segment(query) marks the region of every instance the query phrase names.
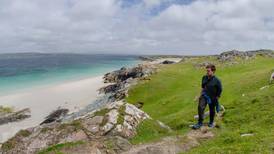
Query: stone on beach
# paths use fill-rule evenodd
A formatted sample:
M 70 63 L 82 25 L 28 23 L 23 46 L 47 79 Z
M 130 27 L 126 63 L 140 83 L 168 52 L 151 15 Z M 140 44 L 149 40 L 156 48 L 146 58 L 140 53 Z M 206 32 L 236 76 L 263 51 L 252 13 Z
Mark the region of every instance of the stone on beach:
M 163 61 L 161 64 L 172 64 L 176 63 L 176 62 L 168 60 Z
M 64 109 L 60 108 L 56 110 L 49 114 L 45 119 L 40 125 L 50 123 L 58 120 L 65 116 L 69 111 L 68 109 Z

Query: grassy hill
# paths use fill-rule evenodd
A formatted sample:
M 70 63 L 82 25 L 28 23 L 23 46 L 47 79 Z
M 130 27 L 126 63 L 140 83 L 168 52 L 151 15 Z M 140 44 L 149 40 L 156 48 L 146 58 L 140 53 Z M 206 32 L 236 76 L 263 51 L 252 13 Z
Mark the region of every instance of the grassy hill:
M 197 122 L 193 117 L 197 112 L 197 104 L 194 98 L 199 95 L 201 78 L 205 72 L 204 68 L 195 66 L 203 61 L 209 61 L 214 63 L 218 66 L 216 74 L 222 81 L 224 90 L 220 103 L 225 106 L 226 110 L 225 114 L 222 120 L 217 120 L 217 127 L 212 130 L 216 135 L 213 139 L 205 141 L 201 141 L 201 145 L 193 149 L 188 153 L 269 153 L 274 152 L 274 84 L 261 90 L 260 88 L 269 84 L 269 77 L 274 68 L 274 62 L 273 58 L 269 58 L 257 56 L 255 59 L 245 60 L 240 59 L 236 60 L 238 64 L 230 65 L 227 63 L 219 63 L 215 57 L 210 57 L 192 58 L 177 64 L 163 66 L 158 73 L 151 76 L 149 81 L 143 81 L 131 89 L 127 101 L 131 103 L 144 102 L 143 110 L 148 113 L 153 118 L 163 122 L 174 130 L 171 134 L 158 128 L 153 122 L 149 121 L 143 122 L 138 129 L 138 135 L 132 139 L 132 143 L 141 143 L 153 141 L 165 136 L 178 134 L 183 135 L 190 130 L 189 125 Z M 254 136 L 241 137 L 241 134 L 251 133 Z M 205 122 L 209 121 L 206 118 Z

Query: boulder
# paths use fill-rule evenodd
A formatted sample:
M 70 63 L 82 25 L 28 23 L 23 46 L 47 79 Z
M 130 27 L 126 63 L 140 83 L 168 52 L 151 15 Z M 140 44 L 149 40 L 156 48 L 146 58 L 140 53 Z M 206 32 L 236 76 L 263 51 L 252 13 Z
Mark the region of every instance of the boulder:
M 161 64 L 172 64 L 176 63 L 176 62 L 168 60 L 163 61 Z
M 44 124 L 51 123 L 60 119 L 66 115 L 68 115 L 66 114 L 70 111 L 67 109 L 62 109 L 60 108 L 56 110 L 49 114 L 45 119 L 40 125 Z

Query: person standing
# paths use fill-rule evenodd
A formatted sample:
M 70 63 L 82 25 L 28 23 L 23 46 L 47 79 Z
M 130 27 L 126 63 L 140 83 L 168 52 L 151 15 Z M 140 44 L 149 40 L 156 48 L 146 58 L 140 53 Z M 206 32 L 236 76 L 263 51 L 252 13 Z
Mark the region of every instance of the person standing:
M 218 111 L 219 105 L 218 99 L 221 97 L 222 91 L 222 86 L 221 82 L 215 75 L 216 69 L 215 65 L 211 64 L 210 64 L 206 66 L 206 76 L 205 74 L 202 78 L 202 81 L 201 88 L 202 86 L 201 95 L 199 98 L 198 111 L 198 116 L 199 116 L 197 124 L 193 125 L 192 129 L 198 129 L 203 125 L 204 115 L 204 111 L 208 103 L 209 109 L 209 115 L 210 121 L 209 119 L 208 127 L 214 127 L 215 107 Z

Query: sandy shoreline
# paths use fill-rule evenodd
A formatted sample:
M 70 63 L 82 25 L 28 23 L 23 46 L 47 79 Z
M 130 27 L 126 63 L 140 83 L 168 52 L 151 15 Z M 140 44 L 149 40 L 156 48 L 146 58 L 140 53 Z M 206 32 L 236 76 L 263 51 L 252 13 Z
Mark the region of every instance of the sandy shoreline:
M 25 129 L 34 126 L 38 125 L 49 113 L 56 109 L 60 106 L 69 109 L 71 113 L 77 111 L 82 108 L 94 101 L 95 101 L 98 96 L 98 89 L 104 86 L 102 75 L 97 77 L 93 77 L 76 81 L 71 81 L 54 85 L 46 86 L 38 88 L 35 88 L 21 92 L 10 94 L 4 96 L 0 96 L 0 105 L 7 106 L 11 106 L 18 110 L 25 108 L 30 108 L 31 112 L 31 118 L 26 119 L 22 121 L 18 122 L 11 123 L 0 126 L 0 143 L 6 140 L 14 135 L 18 131 L 21 129 Z

